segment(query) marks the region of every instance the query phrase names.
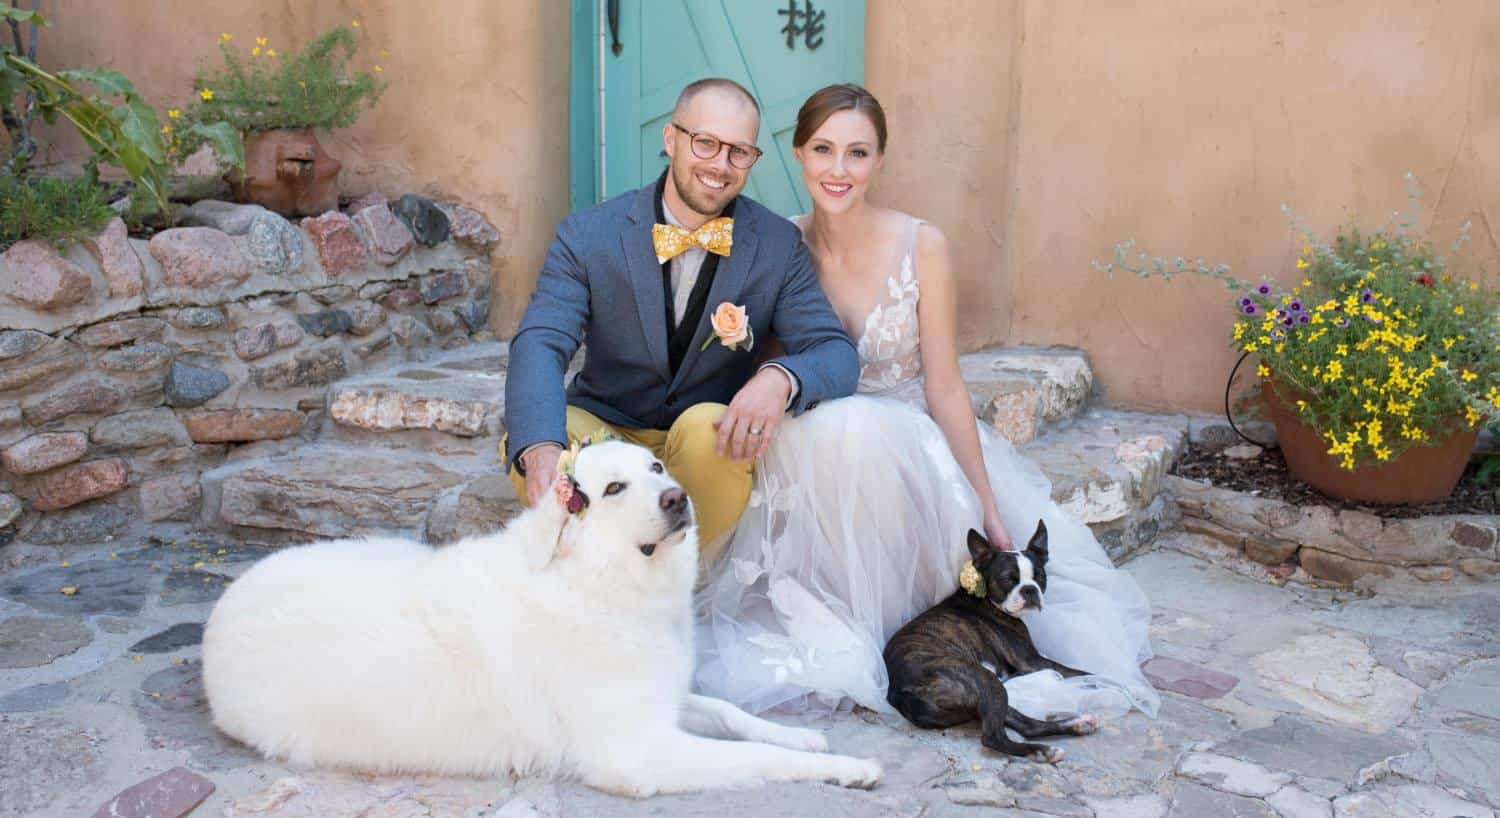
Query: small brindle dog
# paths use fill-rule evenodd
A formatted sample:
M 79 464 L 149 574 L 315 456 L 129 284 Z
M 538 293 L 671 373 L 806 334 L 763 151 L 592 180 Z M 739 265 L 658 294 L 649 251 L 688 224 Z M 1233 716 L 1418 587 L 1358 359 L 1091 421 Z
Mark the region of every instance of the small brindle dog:
M 996 550 L 978 531 L 969 531 L 968 544 L 976 571 L 960 589 L 901 628 L 889 641 L 883 653 L 890 678 L 888 701 L 912 723 L 926 729 L 945 728 L 978 719 L 982 724 L 982 745 L 1001 752 L 1056 764 L 1065 756 L 1062 749 L 1042 744 L 1013 741 L 1005 731 L 1008 726 L 1029 740 L 1051 735 L 1084 735 L 1097 731 L 1097 716 L 1084 715 L 1062 721 L 1040 721 L 1011 709 L 1002 679 L 1051 668 L 1066 677 L 1085 674 L 1041 656 L 1034 646 L 1020 614 L 1042 608 L 1042 596 L 1046 588 L 1047 530 L 1041 521 L 1023 553 Z

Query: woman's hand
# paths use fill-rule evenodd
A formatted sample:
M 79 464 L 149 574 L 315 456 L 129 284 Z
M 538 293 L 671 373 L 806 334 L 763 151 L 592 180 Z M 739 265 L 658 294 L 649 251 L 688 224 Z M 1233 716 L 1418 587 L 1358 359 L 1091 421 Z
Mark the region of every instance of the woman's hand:
M 985 515 L 984 532 L 992 547 L 1005 551 L 1015 551 L 1015 546 L 999 517 L 998 512 L 990 512 Z

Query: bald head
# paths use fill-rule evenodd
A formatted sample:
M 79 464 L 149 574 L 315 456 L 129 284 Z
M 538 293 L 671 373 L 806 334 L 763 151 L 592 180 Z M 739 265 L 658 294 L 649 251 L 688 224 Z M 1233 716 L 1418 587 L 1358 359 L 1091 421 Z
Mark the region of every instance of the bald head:
M 674 106 L 674 116 L 681 115 L 699 94 L 706 92 L 712 92 L 717 96 L 749 106 L 754 112 L 758 120 L 761 108 L 751 94 L 740 84 L 725 78 L 706 78 L 691 83 L 682 90 Z

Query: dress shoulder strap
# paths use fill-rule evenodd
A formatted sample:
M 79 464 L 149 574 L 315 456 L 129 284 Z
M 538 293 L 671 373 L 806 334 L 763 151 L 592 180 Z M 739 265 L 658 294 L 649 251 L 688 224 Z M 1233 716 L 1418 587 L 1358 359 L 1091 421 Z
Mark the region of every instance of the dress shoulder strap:
M 918 227 L 926 222 L 916 217 L 910 217 L 907 229 L 905 254 L 914 278 L 918 278 L 918 265 L 916 249 L 916 236 Z

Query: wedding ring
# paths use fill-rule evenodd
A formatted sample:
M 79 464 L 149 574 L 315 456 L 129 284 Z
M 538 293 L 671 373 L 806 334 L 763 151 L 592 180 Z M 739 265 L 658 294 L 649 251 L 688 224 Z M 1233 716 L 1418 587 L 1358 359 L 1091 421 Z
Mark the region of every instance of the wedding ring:
M 749 430 L 749 434 L 757 436 L 763 434 L 763 429 L 759 428 L 752 428 Z

